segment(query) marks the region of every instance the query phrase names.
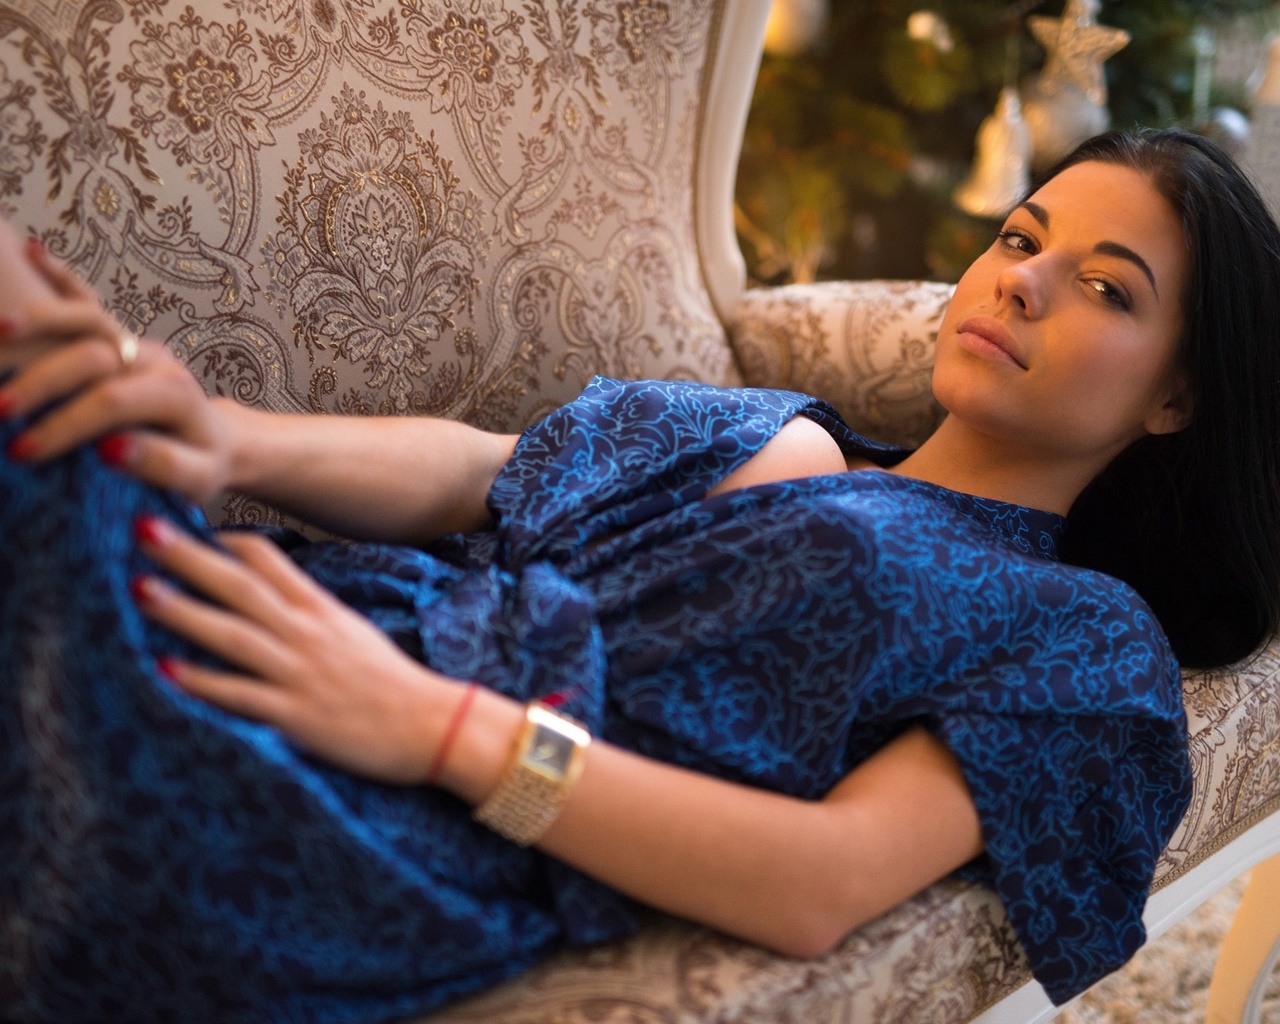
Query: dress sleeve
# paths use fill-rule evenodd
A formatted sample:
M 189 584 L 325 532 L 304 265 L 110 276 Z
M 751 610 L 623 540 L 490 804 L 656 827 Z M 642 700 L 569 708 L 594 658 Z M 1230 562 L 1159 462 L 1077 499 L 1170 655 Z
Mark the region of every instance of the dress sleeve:
M 1127 961 L 1146 939 L 1141 917 L 1157 861 L 1188 805 L 1191 779 L 1186 747 L 1186 727 L 1180 704 L 1162 713 L 1054 714 L 995 714 L 971 712 L 941 715 L 931 723 L 935 733 L 959 759 L 981 820 L 987 852 L 962 872 L 995 888 L 1036 976 L 1054 1003 L 1061 1004 Z M 1174 664 L 1167 685 L 1176 693 L 1179 678 Z
M 802 412 L 837 418 L 835 412 L 820 400 L 793 392 L 745 388 L 725 388 L 680 381 L 622 381 L 597 376 L 579 397 L 530 427 L 520 438 L 512 457 L 498 474 L 488 496 L 489 507 L 499 525 L 510 557 L 520 561 L 572 551 L 604 535 L 620 531 L 702 497 L 716 483 L 754 455 L 789 420 Z

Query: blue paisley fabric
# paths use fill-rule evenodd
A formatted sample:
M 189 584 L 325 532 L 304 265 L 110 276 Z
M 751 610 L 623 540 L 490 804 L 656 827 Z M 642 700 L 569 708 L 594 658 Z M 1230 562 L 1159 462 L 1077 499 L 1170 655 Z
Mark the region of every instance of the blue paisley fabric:
M 804 798 L 817 798 L 896 734 L 919 724 L 940 737 L 959 758 L 981 816 L 988 852 L 964 870 L 997 890 L 1039 981 L 1061 1002 L 1125 961 L 1144 939 L 1140 915 L 1156 859 L 1186 807 L 1191 784 L 1177 666 L 1149 609 L 1122 583 L 1054 561 L 1060 518 L 874 470 L 757 486 L 706 499 L 704 494 L 798 414 L 820 422 L 845 450 L 888 466 L 904 455 L 854 436 L 823 402 L 792 393 L 597 379 L 580 398 L 527 431 L 490 491 L 494 528 L 419 549 L 279 538 L 302 567 L 424 663 L 523 700 L 554 694 L 599 737 L 655 758 Z M 509 844 L 472 822 L 463 804 L 435 789 L 385 786 L 348 776 L 306 757 L 272 730 L 193 701 L 161 682 L 154 656 L 193 653 L 137 614 L 127 584 L 146 567 L 131 538 L 136 515 L 158 513 L 205 534 L 195 511 L 111 471 L 88 449 L 41 467 L 0 464 L 0 1016 L 9 1021 L 380 1021 L 418 1013 L 511 975 L 558 947 L 625 935 L 637 926 L 630 901 L 547 856 Z

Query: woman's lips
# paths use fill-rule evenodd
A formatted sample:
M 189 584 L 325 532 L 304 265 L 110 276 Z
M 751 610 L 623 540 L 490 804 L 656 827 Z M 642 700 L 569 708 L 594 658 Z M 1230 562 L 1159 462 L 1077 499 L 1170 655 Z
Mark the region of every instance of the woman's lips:
M 1024 370 L 1028 367 L 1021 357 L 1019 348 L 1012 334 L 1000 321 L 990 317 L 974 316 L 963 321 L 957 328 L 957 339 L 965 347 L 976 354 L 1011 363 Z

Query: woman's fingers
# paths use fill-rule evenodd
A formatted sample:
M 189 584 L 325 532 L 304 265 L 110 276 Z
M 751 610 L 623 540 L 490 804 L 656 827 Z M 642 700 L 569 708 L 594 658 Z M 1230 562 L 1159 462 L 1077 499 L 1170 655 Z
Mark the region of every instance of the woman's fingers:
M 97 301 L 91 289 L 68 265 L 52 256 L 45 245 L 37 238 L 32 237 L 27 240 L 24 250 L 27 260 L 47 283 L 63 298 L 85 299 L 97 306 Z
M 204 503 L 219 491 L 221 478 L 213 455 L 209 450 L 176 440 L 163 434 L 144 430 L 108 433 L 95 444 L 99 456 L 107 465 L 120 470 L 145 483 L 176 492 L 194 503 Z
M 220 607 L 215 609 L 157 581 L 145 609 L 147 613 L 207 649 L 238 664 L 242 663 L 229 655 L 246 633 L 240 624 L 246 623 L 272 637 L 288 637 L 293 627 L 290 607 L 281 594 L 255 569 L 231 555 L 187 535 L 168 522 L 152 517 L 141 517 L 134 528 L 142 549 L 156 564 Z M 233 635 L 228 648 L 227 633 Z
M 133 597 L 147 617 L 204 650 L 257 677 L 276 678 L 291 671 L 293 666 L 288 649 L 267 629 L 260 624 L 235 612 L 201 600 L 186 593 L 155 576 L 145 576 L 133 581 Z
M 389 782 L 410 783 L 424 779 L 434 752 L 423 742 L 422 727 L 443 680 L 414 662 L 368 619 L 348 608 L 311 581 L 265 539 L 241 534 L 225 534 L 226 554 L 183 535 L 174 526 L 143 519 L 139 531 L 144 551 L 158 564 L 216 603 L 211 604 L 148 576 L 139 589 L 139 600 L 147 616 L 235 666 L 243 675 L 175 662 L 159 663 L 181 689 L 225 709 L 272 724 L 305 749 L 342 767 Z
M 67 341 L 75 338 L 94 339 L 109 341 L 119 334 L 120 326 L 93 296 L 45 303 L 32 303 L 19 312 L 9 314 L 4 320 L 3 341 L 8 344 L 38 339 L 52 339 Z
M 158 666 L 163 674 L 182 690 L 192 696 L 215 705 L 233 714 L 270 725 L 282 726 L 286 723 L 289 710 L 289 694 L 277 688 L 263 685 L 259 680 L 229 672 L 222 672 L 173 658 L 163 658 L 158 661 Z
M 24 366 L 0 389 L 6 416 L 22 416 L 74 393 L 103 378 L 120 375 L 121 357 L 117 346 L 96 338 L 86 338 L 57 347 Z M 156 342 L 142 342 L 134 368 L 136 372 L 154 364 L 167 356 L 156 353 Z
M 35 271 L 36 279 L 28 282 L 28 305 L 19 309 L 9 309 L 3 323 L 3 342 L 14 345 L 39 340 L 68 340 L 79 337 L 113 340 L 121 328 L 103 307 L 91 289 L 69 266 L 53 257 L 38 239 L 30 238 L 23 247 L 23 254 L 30 269 Z M 41 296 L 46 295 L 50 289 L 59 301 L 41 301 Z M 40 284 L 49 285 L 48 289 L 39 288 Z
M 331 595 L 301 570 L 276 544 L 259 535 L 242 531 L 224 531 L 217 534 L 218 541 L 243 562 L 253 569 L 289 603 L 296 606 L 313 608 L 320 604 L 334 600 Z
M 178 492 L 194 502 L 206 502 L 225 486 L 231 461 L 225 420 L 186 366 L 157 341 L 139 341 L 136 359 L 124 370 L 118 344 L 90 338 L 60 346 L 25 366 L 0 388 L 0 416 L 11 418 L 40 414 L 5 450 L 10 459 L 38 462 L 57 457 L 84 443 L 101 439 L 99 450 L 105 461 L 149 483 Z
M 85 342 L 59 349 L 33 364 L 0 391 L 9 416 L 21 416 L 67 395 L 73 396 L 31 425 L 24 435 L 24 458 L 43 459 L 59 456 L 76 446 L 114 430 L 143 425 L 172 430 L 190 421 L 192 403 L 204 400 L 204 394 L 185 369 L 165 353 L 158 353 L 154 342 L 143 343 L 135 367 L 128 373 L 119 372 L 119 355 L 99 343 Z

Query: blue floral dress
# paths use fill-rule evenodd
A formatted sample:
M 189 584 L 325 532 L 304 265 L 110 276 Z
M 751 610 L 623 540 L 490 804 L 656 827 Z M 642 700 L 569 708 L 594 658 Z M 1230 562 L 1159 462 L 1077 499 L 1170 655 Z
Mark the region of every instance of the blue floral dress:
M 1156 859 L 1187 805 L 1190 780 L 1177 666 L 1148 608 L 1122 583 L 1054 561 L 1060 518 L 873 470 L 757 486 L 705 500 L 703 495 L 798 414 L 823 424 L 845 450 L 888 465 L 904 455 L 854 436 L 822 402 L 794 393 L 596 380 L 580 398 L 527 431 L 489 493 L 495 527 L 420 550 L 385 545 L 287 542 L 295 561 L 422 662 L 522 700 L 554 694 L 599 737 L 660 760 L 801 797 L 817 798 L 899 732 L 922 724 L 958 757 L 980 814 L 988 852 L 964 870 L 995 887 L 1040 982 L 1060 1002 L 1125 961 L 1144 938 L 1140 915 Z M 197 513 L 104 467 L 88 448 L 42 468 L 0 463 L 0 1011 L 6 1021 L 380 1021 L 421 1012 L 517 972 L 557 947 L 623 936 L 636 927 L 636 908 L 624 897 L 534 850 L 516 848 L 471 821 L 467 807 L 438 789 L 386 786 L 345 775 L 301 753 L 274 731 L 194 701 L 162 683 L 152 658 L 189 651 L 137 614 L 127 584 L 147 567 L 132 541 L 132 520 L 145 511 L 204 529 Z

